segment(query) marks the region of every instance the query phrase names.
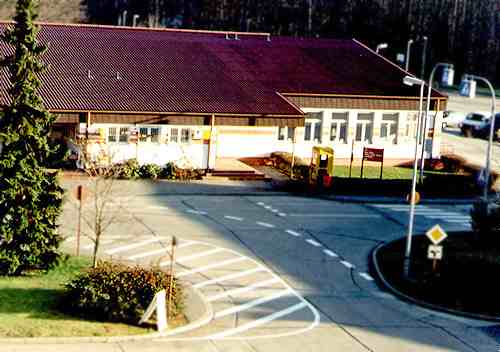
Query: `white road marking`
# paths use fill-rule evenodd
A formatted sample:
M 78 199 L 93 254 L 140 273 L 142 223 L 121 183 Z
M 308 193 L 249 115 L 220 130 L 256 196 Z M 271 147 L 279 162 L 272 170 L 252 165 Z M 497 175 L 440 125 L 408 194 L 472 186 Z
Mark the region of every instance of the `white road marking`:
M 210 336 L 209 339 L 222 339 L 251 329 L 262 325 L 287 315 L 291 314 L 296 311 L 301 310 L 309 305 L 305 302 L 300 302 L 300 303 L 280 311 L 274 313 L 264 317 L 242 325 L 236 328 L 230 329 L 214 335 Z
M 449 214 L 445 215 L 427 215 L 428 218 L 437 219 L 441 219 L 439 218 L 446 219 L 470 219 L 470 216 L 461 214 Z
M 281 213 L 281 211 L 278 215 L 281 217 L 285 217 L 288 215 L 285 213 Z
M 346 261 L 340 261 L 340 263 L 344 265 L 346 267 L 350 269 L 354 269 L 352 268 L 356 267 L 352 264 Z
M 202 215 L 206 215 L 209 214 L 205 211 L 197 210 L 189 209 L 185 211 L 192 214 Z
M 334 252 L 328 249 L 324 249 L 323 252 L 327 255 L 331 257 L 339 257 L 337 256 L 339 255 Z
M 293 217 L 298 217 L 319 218 L 379 218 L 382 216 L 378 214 L 312 214 L 304 213 L 302 214 L 298 213 L 294 213 L 292 214 L 288 214 L 288 216 Z
M 149 209 L 164 210 L 169 210 L 169 208 L 165 206 L 148 206 Z
M 374 280 L 369 274 L 365 273 L 359 273 L 359 275 L 368 281 L 374 281 Z
M 261 206 L 265 206 L 265 203 L 261 202 L 256 203 Z
M 267 205 L 263 207 L 268 210 L 272 209 L 272 207 Z
M 316 247 L 322 247 L 322 245 L 318 242 L 312 239 L 307 239 L 306 242 Z
M 238 258 L 234 258 L 220 262 L 200 267 L 194 269 L 181 272 L 176 275 L 177 277 L 181 277 L 189 275 L 198 273 L 212 269 L 221 267 L 243 261 L 248 260 L 248 258 L 244 257 L 236 257 Z
M 455 223 L 461 223 L 465 224 L 470 225 L 470 218 L 466 218 L 462 219 L 443 219 L 444 222 Z
M 193 287 L 197 288 L 201 288 L 212 284 L 219 283 L 225 281 L 242 277 L 249 275 L 250 275 L 257 272 L 264 271 L 264 268 L 260 267 L 259 267 L 241 272 L 231 274 L 223 276 L 209 280 L 198 283 L 193 285 Z
M 261 222 L 257 221 L 256 223 L 261 226 L 269 228 L 275 228 L 275 225 L 264 222 Z
M 199 258 L 208 256 L 221 252 L 226 251 L 222 248 L 215 248 L 210 250 L 199 253 L 194 254 L 176 259 L 176 262 L 181 263 L 185 263 Z M 170 262 L 171 261 L 161 262 L 160 266 L 169 264 Z
M 234 296 L 260 288 L 264 286 L 280 282 L 280 278 L 275 277 L 274 278 L 259 282 L 246 286 L 222 292 L 206 298 L 208 302 L 212 302 L 217 300 L 223 298 L 230 296 Z
M 158 249 L 142 253 L 131 256 L 126 259 L 130 260 L 134 260 L 150 256 L 164 253 L 162 254 L 168 255 L 169 251 L 165 248 L 160 248 L 162 249 Z
M 279 211 L 278 209 L 271 209 L 271 212 L 276 213 L 280 212 Z
M 239 222 L 243 221 L 243 218 L 239 217 L 232 216 L 226 215 L 223 217 L 230 220 L 241 221 Z
M 159 239 L 155 238 L 152 238 L 147 240 L 123 246 L 114 248 L 107 251 L 105 252 L 110 255 L 114 254 L 132 249 L 138 248 L 155 242 L 159 242 Z
M 291 235 L 296 237 L 300 237 L 301 235 L 301 234 L 295 231 L 291 230 L 287 230 L 284 232 L 286 232 Z
M 265 296 L 246 303 L 241 305 L 235 306 L 215 313 L 214 317 L 215 319 L 226 316 L 232 314 L 244 311 L 265 303 L 275 300 L 284 296 L 291 295 L 291 291 L 287 287 L 287 289 L 277 292 L 268 296 Z
M 100 245 L 105 245 L 113 242 L 113 240 L 109 239 L 105 240 L 101 240 L 100 242 Z M 91 243 L 91 244 L 86 245 L 82 247 L 83 249 L 87 250 L 93 248 L 95 245 L 95 243 Z

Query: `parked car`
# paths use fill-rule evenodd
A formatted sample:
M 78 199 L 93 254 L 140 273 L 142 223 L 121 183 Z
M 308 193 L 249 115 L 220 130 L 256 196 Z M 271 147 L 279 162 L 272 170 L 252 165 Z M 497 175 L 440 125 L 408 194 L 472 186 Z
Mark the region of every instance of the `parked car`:
M 448 127 L 458 127 L 461 122 L 465 119 L 467 114 L 466 112 L 458 111 L 445 111 L 443 114 L 443 121 L 442 126 L 443 128 Z
M 476 132 L 479 137 L 488 139 L 489 137 L 491 126 L 491 119 L 488 119 L 486 123 Z M 495 116 L 494 132 L 493 139 L 495 140 L 499 140 L 500 142 L 500 113 L 497 113 Z
M 478 134 L 481 129 L 484 128 L 485 124 L 488 123 L 489 117 L 488 113 L 477 112 L 473 112 L 468 114 L 463 121 L 458 124 L 462 134 L 466 137 L 472 137 L 479 136 Z

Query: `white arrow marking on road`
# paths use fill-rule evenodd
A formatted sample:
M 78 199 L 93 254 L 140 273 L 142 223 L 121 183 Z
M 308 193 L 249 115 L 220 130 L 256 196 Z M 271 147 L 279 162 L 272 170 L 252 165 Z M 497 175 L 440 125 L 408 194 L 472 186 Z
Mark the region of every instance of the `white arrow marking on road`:
M 239 222 L 243 221 L 243 218 L 239 217 L 232 216 L 226 215 L 223 217 L 230 220 L 241 221 Z
M 110 255 L 113 254 L 125 251 L 143 246 L 156 242 L 159 242 L 159 239 L 155 238 L 153 238 L 144 241 L 123 246 L 114 248 L 110 250 L 106 251 L 106 253 Z
M 209 280 L 193 285 L 193 287 L 197 288 L 201 288 L 212 284 L 219 283 L 225 281 L 242 277 L 261 271 L 265 271 L 265 269 L 261 267 L 257 267 L 252 269 L 220 277 Z
M 258 225 L 269 228 L 275 228 L 275 225 L 264 222 L 256 222 Z
M 177 274 L 177 277 L 181 277 L 193 274 L 199 273 L 204 271 L 221 267 L 243 261 L 248 260 L 248 258 L 244 257 L 236 257 L 238 258 L 234 258 L 220 262 L 208 265 L 194 269 L 181 272 Z
M 259 326 L 293 313 L 294 312 L 303 309 L 309 305 L 305 302 L 301 302 L 284 310 L 279 311 L 267 316 L 251 322 L 230 330 L 227 330 L 217 334 L 210 336 L 209 339 L 221 339 L 227 337 L 232 336 L 238 333 L 246 331 Z
M 346 267 L 350 269 L 354 269 L 352 268 L 356 267 L 352 264 L 346 261 L 340 261 L 340 263 L 344 265 Z
M 290 295 L 292 294 L 291 290 L 287 288 L 287 289 L 278 292 L 268 296 L 262 297 L 241 305 L 230 308 L 217 312 L 214 316 L 215 319 L 246 310 L 271 301 L 275 300 L 284 296 Z
M 322 245 L 318 242 L 312 239 L 307 239 L 306 242 L 316 247 L 321 247 Z
M 267 285 L 279 282 L 281 280 L 276 277 L 271 279 L 255 283 L 254 284 L 239 288 L 222 292 L 218 294 L 208 297 L 207 296 L 207 301 L 212 302 L 216 300 L 230 296 L 234 296 L 238 295 L 242 293 L 248 292 Z
M 331 257 L 338 257 L 338 255 L 334 252 L 328 249 L 324 249 L 323 252 L 327 255 Z

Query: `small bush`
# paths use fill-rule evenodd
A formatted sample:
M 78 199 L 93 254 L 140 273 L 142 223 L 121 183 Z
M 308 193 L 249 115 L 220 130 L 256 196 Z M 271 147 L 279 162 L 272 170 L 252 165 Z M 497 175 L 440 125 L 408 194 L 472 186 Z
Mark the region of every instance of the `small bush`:
M 155 164 L 145 164 L 140 167 L 140 177 L 142 178 L 151 179 L 155 179 L 159 177 L 161 172 L 162 172 L 162 168 L 159 166 Z
M 500 245 L 500 198 L 497 197 L 496 199 L 488 201 L 484 199 L 480 199 L 475 202 L 471 211 L 471 225 L 476 236 L 480 243 L 488 246 L 492 245 L 496 246 Z
M 287 152 L 273 152 L 270 157 L 272 163 L 275 168 L 289 175 L 292 161 L 292 154 Z M 300 180 L 307 180 L 309 173 L 309 164 L 305 160 L 295 156 L 294 165 L 294 177 Z
M 140 177 L 140 167 L 138 162 L 137 159 L 129 159 L 119 167 L 118 177 L 124 179 L 134 179 Z
M 97 268 L 88 269 L 73 280 L 65 285 L 65 291 L 60 303 L 60 308 L 66 312 L 87 318 L 102 321 L 122 322 L 136 325 L 157 292 L 166 289 L 168 295 L 170 282 L 170 275 L 163 271 L 138 267 L 132 267 L 121 264 L 115 264 L 107 262 L 100 262 Z M 173 316 L 180 314 L 182 310 L 182 291 L 174 278 L 173 285 Z
M 174 163 L 173 162 L 169 162 L 162 168 L 159 176 L 162 178 L 169 179 L 175 179 L 176 167 Z

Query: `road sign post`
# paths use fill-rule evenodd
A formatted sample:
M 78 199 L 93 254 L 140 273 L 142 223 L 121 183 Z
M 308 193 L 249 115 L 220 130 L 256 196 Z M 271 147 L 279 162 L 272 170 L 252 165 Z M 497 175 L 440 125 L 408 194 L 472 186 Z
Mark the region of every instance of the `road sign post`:
M 442 241 L 447 238 L 448 235 L 446 233 L 439 225 L 435 225 L 430 229 L 426 232 L 426 235 L 430 240 L 433 244 L 428 246 L 428 259 L 433 260 L 432 269 L 433 273 L 435 273 L 437 268 L 437 261 L 442 260 L 443 254 L 443 246 L 438 246 Z

